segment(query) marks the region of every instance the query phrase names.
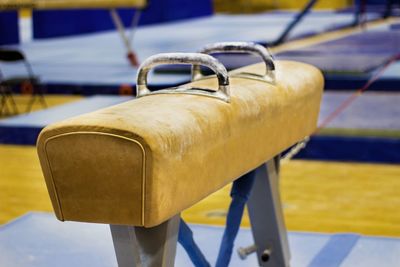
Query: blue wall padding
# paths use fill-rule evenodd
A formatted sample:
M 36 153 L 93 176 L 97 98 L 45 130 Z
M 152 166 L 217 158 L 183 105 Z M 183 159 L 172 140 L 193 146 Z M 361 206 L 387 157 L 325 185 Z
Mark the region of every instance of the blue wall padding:
M 221 243 L 217 261 L 215 267 L 228 267 L 230 262 L 235 239 L 239 230 L 243 214 L 244 208 L 248 199 L 255 180 L 255 170 L 254 170 L 244 175 L 232 183 L 231 196 L 232 199 L 227 216 L 226 222 L 226 226 L 223 237 Z
M 163 3 L 164 7 L 164 21 L 170 21 L 182 19 L 191 18 L 210 15 L 213 13 L 213 5 L 211 0 L 199 0 L 195 1 L 191 0 L 167 0 L 169 1 L 158 0 L 153 2 Z
M 37 39 L 82 34 L 95 32 L 114 29 L 115 28 L 112 21 L 108 10 L 72 9 L 74 10 L 41 10 L 33 12 L 33 37 Z M 142 25 L 165 22 L 183 19 L 210 15 L 213 13 L 212 2 L 211 0 L 194 1 L 190 0 L 154 0 L 149 2 L 148 6 L 142 12 L 139 24 Z M 135 11 L 132 8 L 117 9 L 126 27 L 131 24 L 133 15 Z
M 18 16 L 18 12 L 14 11 L 8 11 L 4 12 L 0 12 L 0 45 L 12 44 L 16 44 L 19 43 L 19 35 Z
M 369 5 L 385 5 L 388 0 L 366 0 L 366 4 Z M 361 0 L 356 0 L 355 3 L 357 5 L 359 5 L 361 2 Z
M 368 137 L 355 137 L 333 136 L 312 136 L 305 149 L 301 150 L 295 157 L 296 158 L 335 161 L 363 162 L 380 163 L 393 163 L 397 164 L 400 163 L 400 139 L 396 138 Z
M 324 74 L 325 78 L 325 90 L 353 90 L 362 88 L 368 81 L 371 77 L 371 75 L 363 75 L 357 76 L 342 74 L 344 75 L 336 74 Z M 397 92 L 400 90 L 399 83 L 399 79 L 395 78 L 386 78 L 386 77 L 378 80 L 373 83 L 368 89 L 368 91 L 378 91 L 382 92 L 383 91 L 387 92 L 390 91 Z
M 0 125 L 0 144 L 10 144 L 31 145 L 35 145 L 38 137 L 43 127 L 38 128 L 34 127 L 26 126 L 20 125 L 22 126 L 13 126 L 5 127 L 2 125 Z
M 193 233 L 189 227 L 183 219 L 181 219 L 180 222 L 178 238 L 178 242 L 180 243 L 187 253 L 192 262 L 195 267 L 209 267 L 211 266 L 206 259 L 195 242 L 193 237 Z
M 114 27 L 110 14 L 108 10 L 73 9 L 71 10 L 40 10 L 34 11 L 32 15 L 33 25 L 33 37 L 37 39 L 44 38 L 57 37 L 81 34 L 113 29 Z M 133 10 L 123 9 L 118 11 L 124 24 L 128 26 L 131 22 L 134 12 Z

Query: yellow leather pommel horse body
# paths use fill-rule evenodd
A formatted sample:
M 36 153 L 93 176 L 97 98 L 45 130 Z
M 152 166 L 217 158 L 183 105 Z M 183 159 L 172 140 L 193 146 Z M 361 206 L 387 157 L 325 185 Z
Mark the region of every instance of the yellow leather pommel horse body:
M 173 266 L 179 213 L 248 172 L 257 168 L 261 170 L 260 183 L 269 183 L 268 174 L 277 173 L 280 153 L 312 133 L 316 127 L 323 86 L 323 78 L 319 70 L 307 64 L 287 61 L 272 61 L 272 57 L 264 58 L 265 62 L 240 69 L 228 73 L 223 65 L 211 56 L 201 53 L 158 54 L 145 61 L 138 72 L 137 99 L 50 125 L 41 132 L 37 145 L 41 164 L 54 210 L 58 219 L 64 220 L 110 224 L 119 266 Z M 147 73 L 154 67 L 161 64 L 192 64 L 194 81 L 181 87 L 152 92 L 147 88 Z M 276 183 L 269 193 L 258 196 L 253 206 L 261 206 L 263 210 L 271 203 L 273 209 L 280 205 Z M 273 218 L 278 220 L 273 235 L 278 234 L 280 239 L 287 243 L 281 210 L 272 210 Z M 135 246 L 130 247 L 120 240 L 133 238 L 132 233 L 136 234 L 135 241 L 144 248 L 138 250 L 140 255 L 127 259 L 124 249 L 132 252 Z M 202 77 L 199 65 L 203 65 L 214 71 L 217 75 Z M 217 44 L 215 51 L 222 47 L 245 47 L 245 52 L 257 52 L 246 50 L 246 44 Z M 284 265 L 288 265 L 288 249 L 283 247 L 280 257 Z M 155 249 L 145 251 L 149 241 L 149 232 Z M 267 249 L 257 244 L 257 254 Z M 263 228 L 263 219 L 258 217 L 259 227 Z M 154 242 L 154 231 L 160 233 Z M 253 217 L 260 213 L 255 207 Z M 143 252 L 148 259 L 143 263 Z

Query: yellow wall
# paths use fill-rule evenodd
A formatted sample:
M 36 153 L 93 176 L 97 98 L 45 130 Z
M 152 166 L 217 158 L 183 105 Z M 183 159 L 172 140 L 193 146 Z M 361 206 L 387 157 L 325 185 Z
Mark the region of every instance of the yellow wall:
M 217 12 L 249 13 L 260 12 L 273 9 L 299 9 L 303 7 L 309 0 L 214 0 L 214 5 L 216 13 Z M 319 0 L 315 7 L 315 8 L 320 9 L 334 9 L 347 7 L 353 4 L 354 0 Z
M 20 17 L 31 17 L 32 10 L 31 12 L 31 10 L 26 8 L 27 9 L 20 9 L 19 12 Z
M 344 0 L 319 0 L 315 7 L 316 8 L 330 9 L 343 8 L 353 4 L 351 3 L 354 1 Z M 278 2 L 278 8 L 287 9 L 292 9 L 290 8 L 297 9 L 302 7 L 309 1 L 307 0 L 282 0 L 278 1 L 275 2 Z M 262 2 L 266 1 L 260 0 L 258 1 Z

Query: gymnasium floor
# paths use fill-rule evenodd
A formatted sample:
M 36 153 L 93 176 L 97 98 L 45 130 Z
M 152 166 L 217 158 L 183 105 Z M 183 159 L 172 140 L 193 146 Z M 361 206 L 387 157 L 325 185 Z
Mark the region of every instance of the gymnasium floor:
M 399 251 L 397 239 L 381 239 L 381 237 L 400 237 L 400 215 L 398 211 L 400 204 L 400 168 L 399 164 L 355 162 L 307 160 L 296 159 L 282 163 L 281 188 L 286 224 L 290 232 L 290 241 L 295 251 L 293 257 L 298 266 L 317 266 L 319 252 L 337 233 L 350 233 L 366 235 L 372 237 L 361 237 L 362 241 L 353 246 L 358 249 L 368 247 L 369 243 L 379 244 L 372 251 L 381 251 L 381 256 L 387 255 L 387 260 L 395 266 L 397 258 L 392 255 Z M 16 226 L 26 230 L 22 233 L 10 231 L 2 242 L 11 242 L 13 236 L 45 234 L 41 232 L 45 224 L 50 229 L 58 229 L 51 215 L 34 213 L 12 221 L 29 212 L 51 212 L 52 210 L 34 146 L 30 145 L 9 145 L 1 144 L 0 150 L 0 224 L 7 225 L 0 228 L 0 245 L 1 241 L 1 232 Z M 346 110 L 347 116 L 338 119 L 320 133 L 330 135 L 369 135 L 394 138 L 398 141 L 400 128 L 398 117 L 400 113 L 398 102 L 399 92 L 383 93 L 379 92 L 369 92 L 359 98 Z M 209 225 L 223 226 L 229 202 L 229 186 L 212 195 L 183 213 L 183 217 L 191 224 L 205 224 L 209 227 L 195 226 L 197 232 L 209 237 L 216 235 L 213 231 L 219 232 Z M 274 49 L 275 53 L 298 49 L 360 32 L 361 29 L 347 29 L 290 42 Z M 49 107 L 65 108 L 64 104 L 78 104 L 80 100 L 89 100 L 81 96 L 65 95 L 45 95 Z M 344 262 L 340 261 L 341 266 L 354 266 L 354 261 L 361 266 L 378 266 L 374 259 L 370 261 L 359 261 L 371 250 L 364 250 L 361 256 L 353 255 Z M 113 75 L 117 82 L 132 83 L 134 75 L 130 72 L 118 70 Z M 81 228 L 77 235 L 86 233 L 88 242 L 98 234 L 104 234 L 105 229 L 98 225 L 96 229 Z M 390 65 L 383 77 L 399 79 L 398 63 Z M 51 69 L 55 66 L 44 66 L 45 72 L 49 71 L 51 78 L 61 74 L 69 67 Z M 240 246 L 248 246 L 251 238 L 248 230 L 244 230 L 239 239 Z M 331 91 L 326 93 L 337 100 L 336 105 L 345 99 L 343 92 Z M 15 98 L 20 110 L 24 109 L 28 96 L 19 95 Z M 80 82 L 94 78 L 79 74 L 78 68 L 76 71 L 83 80 L 76 79 L 75 73 L 66 79 Z M 107 239 L 99 243 L 97 249 L 107 255 Z M 321 120 L 335 108 L 331 106 L 323 106 Z M 365 106 L 377 101 L 381 104 L 378 108 L 369 109 L 365 115 Z M 167 78 L 167 82 L 180 82 L 187 78 L 179 75 L 171 78 Z M 75 255 L 85 255 L 91 251 L 86 247 L 76 251 Z M 40 50 L 39 44 L 25 45 L 24 49 Z M 305 241 L 311 244 L 308 251 L 302 251 L 302 245 Z M 247 214 L 241 224 L 245 227 L 250 226 Z M 369 24 L 371 28 L 383 26 L 381 21 Z M 235 258 L 233 266 L 245 266 Z M 246 266 L 253 266 L 254 259 L 250 259 Z M 36 65 L 40 63 L 40 57 L 33 60 Z M 200 243 L 204 243 L 202 247 L 207 247 L 205 241 L 200 238 Z M 26 229 L 28 225 L 34 225 L 33 230 Z M 41 110 L 37 103 L 33 110 Z M 20 249 L 29 249 L 30 243 Z M 48 247 L 55 240 L 49 239 Z M 354 235 L 344 236 L 351 240 Z M 187 266 L 184 259 L 181 266 Z M 77 256 L 76 260 L 85 260 Z M 22 245 L 16 241 L 15 246 Z M 14 257 L 9 261 L 17 261 Z M 72 229 L 74 224 L 68 224 Z M 386 243 L 397 244 L 392 246 Z

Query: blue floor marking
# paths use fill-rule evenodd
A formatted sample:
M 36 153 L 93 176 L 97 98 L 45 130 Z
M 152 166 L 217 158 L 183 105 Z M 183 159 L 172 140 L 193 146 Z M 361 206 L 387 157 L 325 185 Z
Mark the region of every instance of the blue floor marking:
M 337 234 L 332 236 L 326 244 L 315 257 L 311 262 L 308 267 L 336 267 L 340 266 L 343 261 L 344 261 L 358 241 L 360 237 L 359 235 L 349 234 Z

